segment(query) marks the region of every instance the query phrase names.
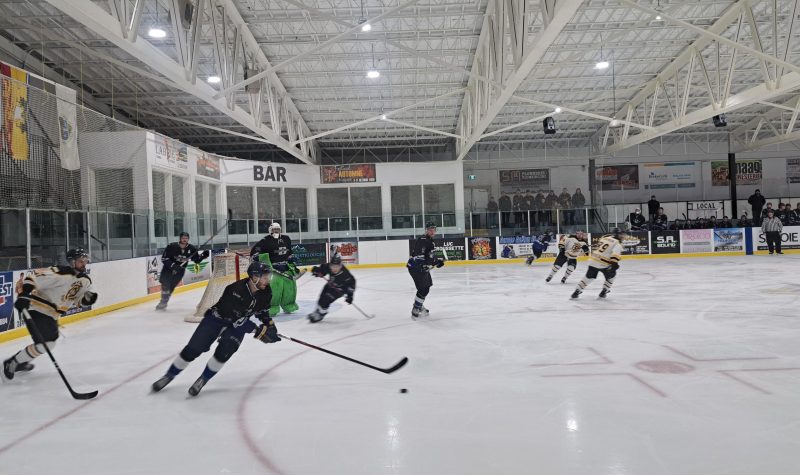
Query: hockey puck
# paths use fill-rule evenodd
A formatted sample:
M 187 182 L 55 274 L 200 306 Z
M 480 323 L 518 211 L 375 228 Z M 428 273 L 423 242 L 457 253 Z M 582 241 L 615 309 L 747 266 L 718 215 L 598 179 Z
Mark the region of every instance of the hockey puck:
M 405 388 L 401 388 L 403 389 L 400 389 L 400 393 L 406 393 L 409 391 Z

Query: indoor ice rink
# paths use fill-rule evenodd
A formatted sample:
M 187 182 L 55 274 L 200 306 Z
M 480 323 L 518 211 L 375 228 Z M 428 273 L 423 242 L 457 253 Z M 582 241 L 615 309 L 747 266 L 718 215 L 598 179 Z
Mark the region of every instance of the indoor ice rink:
M 800 342 L 798 265 L 800 241 L 800 0 L 0 0 L 0 400 L 0 475 L 227 474 L 362 475 L 794 475 L 800 472 Z

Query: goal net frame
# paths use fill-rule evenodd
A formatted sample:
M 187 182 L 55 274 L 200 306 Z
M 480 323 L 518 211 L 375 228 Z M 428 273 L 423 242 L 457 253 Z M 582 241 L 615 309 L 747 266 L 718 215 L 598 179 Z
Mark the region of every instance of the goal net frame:
M 194 313 L 186 316 L 183 321 L 194 323 L 199 323 L 203 318 L 205 312 L 219 300 L 226 286 L 234 282 L 243 278 L 247 275 L 247 268 L 250 262 L 249 252 L 245 251 L 230 251 L 224 253 L 213 255 L 211 259 L 211 275 L 202 297 L 200 301 L 197 305 Z

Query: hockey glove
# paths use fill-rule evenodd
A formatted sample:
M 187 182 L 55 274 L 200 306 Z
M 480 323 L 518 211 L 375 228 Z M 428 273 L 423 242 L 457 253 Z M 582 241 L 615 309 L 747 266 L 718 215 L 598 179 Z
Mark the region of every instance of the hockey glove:
M 97 293 L 90 291 L 86 291 L 83 296 L 81 300 L 81 305 L 86 306 L 88 306 L 92 305 L 97 301 L 98 295 Z
M 348 304 L 352 304 L 353 302 L 353 294 L 348 294 L 345 299 L 346 303 Z
M 442 259 L 438 259 L 435 265 L 436 268 L 440 268 L 444 266 L 444 261 Z
M 586 254 L 588 255 L 590 251 L 590 247 L 587 245 L 583 245 L 582 247 L 582 251 Z
M 614 262 L 610 265 L 610 269 L 616 272 L 619 268 L 620 266 L 618 262 Z
M 323 277 L 324 274 L 322 272 L 320 267 L 318 266 L 313 266 L 311 271 L 313 276 L 318 277 Z
M 201 259 L 205 259 L 209 257 L 210 255 L 210 251 L 208 250 L 206 250 L 201 253 L 200 252 Z
M 15 308 L 21 313 L 30 307 L 30 300 L 26 298 L 22 298 L 18 297 L 14 302 L 14 308 Z
M 259 326 L 256 330 L 254 337 L 255 338 L 265 343 L 273 343 L 281 341 L 281 339 L 278 335 L 277 328 L 274 323 L 270 318 L 266 323 Z

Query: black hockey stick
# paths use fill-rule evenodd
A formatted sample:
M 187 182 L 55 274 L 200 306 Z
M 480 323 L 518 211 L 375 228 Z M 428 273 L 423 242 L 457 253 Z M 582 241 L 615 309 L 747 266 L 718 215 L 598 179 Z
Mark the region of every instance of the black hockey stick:
M 74 399 L 81 400 L 91 399 L 97 396 L 98 392 L 97 390 L 87 393 L 79 393 L 73 390 L 52 353 L 39 332 L 38 328 L 34 322 L 27 309 L 23 309 L 22 314 L 27 327 L 33 334 L 37 340 L 41 341 L 49 357 L 53 363 L 65 385 Z
M 362 315 L 368 319 L 376 318 L 374 317 L 377 315 L 373 314 L 368 314 L 355 304 L 350 304 L 359 311 Z
M 284 339 L 287 339 L 294 342 L 329 354 L 346 360 L 381 372 L 386 374 L 390 374 L 400 369 L 408 362 L 408 358 L 404 357 L 392 367 L 386 369 L 377 367 L 329 350 L 322 348 L 294 338 L 279 334 L 278 336 Z

